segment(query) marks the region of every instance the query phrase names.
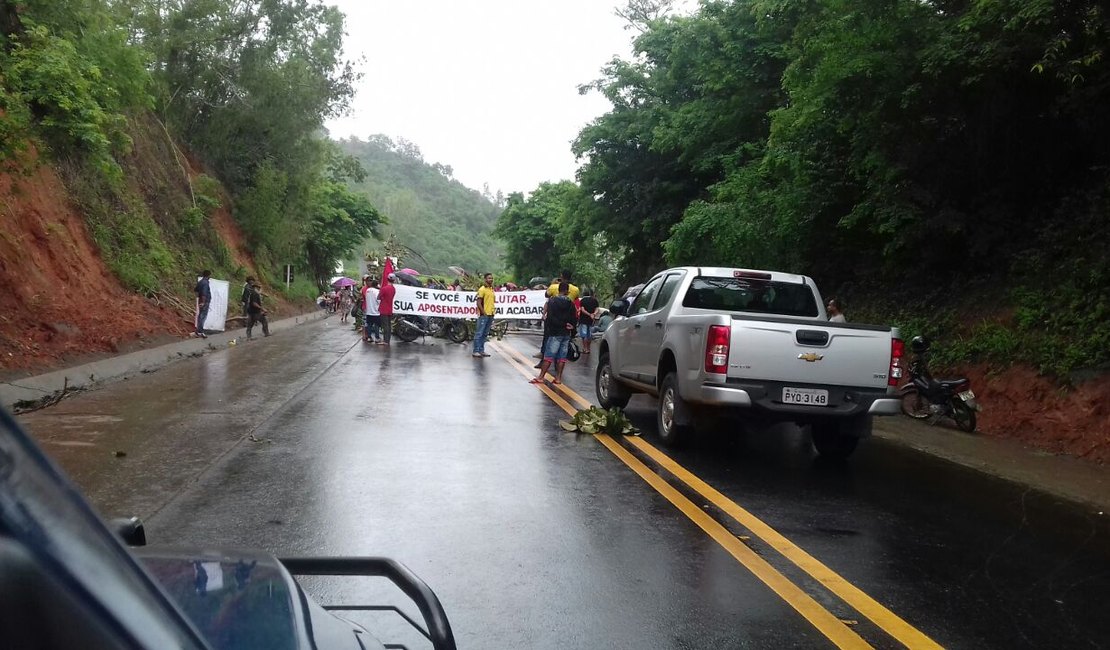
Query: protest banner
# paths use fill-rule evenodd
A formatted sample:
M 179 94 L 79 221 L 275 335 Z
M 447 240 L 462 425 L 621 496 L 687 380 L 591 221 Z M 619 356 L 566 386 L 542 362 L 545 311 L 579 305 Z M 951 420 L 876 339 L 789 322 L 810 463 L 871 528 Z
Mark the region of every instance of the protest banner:
M 225 331 L 229 294 L 229 281 L 210 278 L 209 285 L 211 296 L 211 300 L 205 322 L 201 325 L 202 329 L 209 331 Z M 194 322 L 199 314 L 199 303 L 195 307 Z
M 428 317 L 477 319 L 477 292 L 441 290 L 413 287 L 395 284 L 394 313 Z M 541 290 L 529 291 L 495 292 L 495 319 L 514 319 L 537 320 L 542 317 L 543 307 L 546 301 L 545 292 Z

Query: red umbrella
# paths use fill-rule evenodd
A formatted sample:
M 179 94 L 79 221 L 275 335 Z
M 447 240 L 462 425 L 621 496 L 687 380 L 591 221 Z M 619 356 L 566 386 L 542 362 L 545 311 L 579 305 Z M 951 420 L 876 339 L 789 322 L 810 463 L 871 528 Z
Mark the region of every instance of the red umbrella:
M 403 273 L 415 276 L 417 276 L 421 274 L 417 271 L 413 269 L 409 268 L 404 268 L 400 270 L 400 273 Z

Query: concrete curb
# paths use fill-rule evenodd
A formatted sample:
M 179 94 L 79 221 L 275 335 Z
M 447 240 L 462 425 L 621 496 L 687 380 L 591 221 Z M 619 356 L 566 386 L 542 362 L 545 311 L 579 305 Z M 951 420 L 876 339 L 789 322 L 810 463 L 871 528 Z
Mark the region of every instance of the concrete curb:
M 226 348 L 245 336 L 245 329 L 236 329 L 231 331 L 209 335 L 207 339 L 193 338 L 179 342 L 144 350 L 26 378 L 0 383 L 0 405 L 12 411 L 17 403 L 37 401 L 57 395 L 63 390 L 88 389 L 143 372 L 151 372 L 176 361 L 201 356 L 206 353 Z M 321 310 L 276 321 L 270 323 L 270 333 L 275 333 L 301 325 L 322 320 L 331 314 Z M 255 337 L 262 336 L 256 327 Z

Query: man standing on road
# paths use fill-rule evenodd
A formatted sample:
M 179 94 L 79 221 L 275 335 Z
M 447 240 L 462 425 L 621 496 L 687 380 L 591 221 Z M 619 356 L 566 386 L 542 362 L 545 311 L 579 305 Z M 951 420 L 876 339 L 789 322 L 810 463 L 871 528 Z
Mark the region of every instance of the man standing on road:
M 246 331 L 246 339 L 251 341 L 253 326 L 257 323 L 261 324 L 264 336 L 270 336 L 267 316 L 268 312 L 262 307 L 262 302 L 263 298 L 258 281 L 252 278 L 250 284 L 250 292 L 248 308 L 248 317 Z
M 391 321 L 393 314 L 393 305 L 396 292 L 394 285 L 397 279 L 396 274 L 390 273 L 386 281 L 381 288 L 379 294 L 379 311 L 383 340 L 382 345 L 389 347 L 391 339 Z
M 493 277 L 492 273 L 485 273 L 484 278 L 484 283 L 477 291 L 477 298 L 478 318 L 473 347 L 472 357 L 479 358 L 491 356 L 485 352 L 485 343 L 491 328 L 495 312 L 495 294 L 493 288 Z
M 579 288 L 571 283 L 571 272 L 565 268 L 558 278 L 554 279 L 546 291 L 547 298 L 557 297 L 559 291 L 559 287 L 562 283 L 566 283 L 568 287 L 568 297 L 572 302 L 579 298 Z M 547 335 L 545 326 L 545 333 L 541 343 L 540 354 L 536 355 L 542 359 L 545 353 L 547 345 Z M 534 368 L 541 368 L 542 360 L 541 363 L 536 364 Z
M 362 292 L 363 304 L 365 316 L 364 335 L 363 340 L 368 343 L 373 339 L 376 344 L 382 344 L 381 328 L 379 308 L 379 284 L 377 279 L 368 277 L 364 282 L 365 285 Z
M 600 306 L 599 302 L 593 294 L 593 290 L 587 289 L 581 301 L 579 313 L 579 337 L 581 338 L 583 347 L 582 353 L 586 355 L 590 354 L 590 349 L 592 341 L 592 328 L 597 319 L 599 318 Z
M 201 338 L 207 338 L 204 328 L 204 324 L 207 318 L 210 302 L 211 304 L 211 291 L 209 282 L 211 274 L 211 270 L 204 270 L 201 275 L 194 289 L 197 299 L 197 317 L 195 325 L 195 334 Z
M 537 384 L 543 383 L 545 374 L 551 366 L 555 365 L 555 378 L 552 384 L 562 384 L 561 378 L 569 349 L 570 335 L 576 321 L 575 307 L 569 296 L 569 283 L 563 281 L 559 286 L 557 296 L 549 298 L 545 306 L 545 335 L 547 342 L 540 368 L 539 376 L 530 380 L 530 383 Z

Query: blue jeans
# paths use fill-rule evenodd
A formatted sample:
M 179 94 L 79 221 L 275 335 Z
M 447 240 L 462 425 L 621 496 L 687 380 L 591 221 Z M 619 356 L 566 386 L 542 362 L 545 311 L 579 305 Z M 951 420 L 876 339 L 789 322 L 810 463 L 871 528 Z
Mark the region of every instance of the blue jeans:
M 558 363 L 566 360 L 569 348 L 570 335 L 563 335 L 561 336 L 548 336 L 547 343 L 544 352 L 544 360 Z
M 485 344 L 491 328 L 494 316 L 482 316 L 478 317 L 473 347 L 473 353 L 480 354 L 485 354 Z
M 591 333 L 592 325 L 580 323 L 578 326 L 578 334 L 579 338 L 583 341 L 587 341 L 591 339 Z

